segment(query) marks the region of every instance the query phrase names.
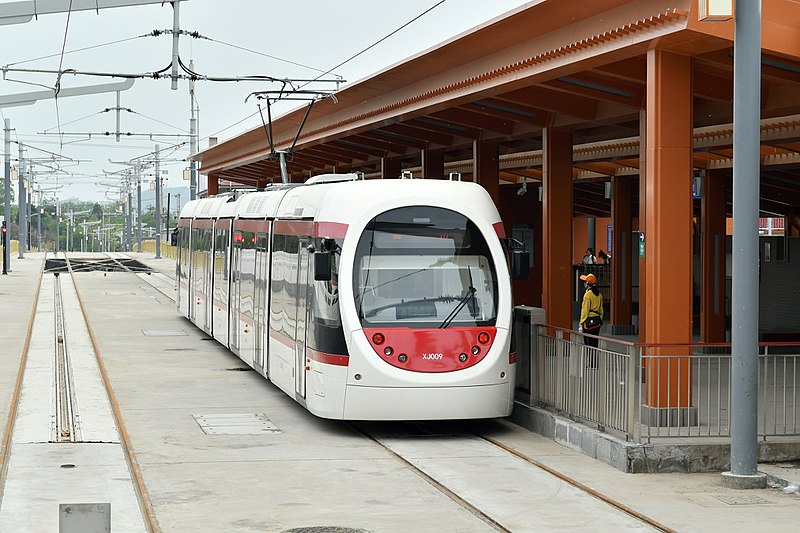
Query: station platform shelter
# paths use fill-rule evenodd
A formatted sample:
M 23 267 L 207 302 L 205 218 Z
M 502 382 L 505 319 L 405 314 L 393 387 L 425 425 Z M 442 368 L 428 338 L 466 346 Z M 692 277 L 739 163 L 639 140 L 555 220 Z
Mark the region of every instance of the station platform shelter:
M 271 125 L 272 151 L 266 127 L 257 127 L 195 154 L 207 179 L 209 196 L 231 187 L 261 188 L 283 180 L 276 151 L 286 151 L 289 180 L 298 183 L 320 173 L 362 172 L 366 179 L 393 179 L 410 172 L 414 178 L 446 179 L 453 173 L 482 184 L 496 201 L 508 235 L 523 241 L 532 253 L 529 280 L 514 282 L 515 303 L 544 308 L 549 325 L 573 329 L 581 258 L 586 247 L 607 251 L 614 259 L 598 268 L 608 308 L 606 327 L 611 334 L 632 334 L 648 345 L 726 342 L 730 328 L 731 258 L 734 21 L 700 20 L 698 0 L 599 0 L 577 4 L 567 0 L 546 0 L 529 3 L 413 57 L 339 90 L 334 97 L 316 101 L 307 117 L 305 105 L 274 119 Z M 761 148 L 760 197 L 763 236 L 760 240 L 760 333 L 763 340 L 800 341 L 800 321 L 796 320 L 800 287 L 800 8 L 800 3 L 784 0 L 762 0 L 761 102 Z

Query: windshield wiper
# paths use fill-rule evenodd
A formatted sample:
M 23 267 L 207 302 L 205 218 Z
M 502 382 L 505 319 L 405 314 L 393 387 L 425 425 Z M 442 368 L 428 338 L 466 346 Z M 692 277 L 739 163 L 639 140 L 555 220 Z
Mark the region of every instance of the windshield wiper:
M 458 304 L 437 328 L 444 329 L 448 327 L 453 320 L 461 310 L 474 296 L 477 291 L 474 287 L 470 285 L 464 297 L 460 300 Z

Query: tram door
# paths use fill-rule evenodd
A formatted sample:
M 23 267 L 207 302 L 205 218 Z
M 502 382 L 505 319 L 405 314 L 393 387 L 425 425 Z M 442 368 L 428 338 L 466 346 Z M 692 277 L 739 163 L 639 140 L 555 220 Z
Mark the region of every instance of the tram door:
M 233 239 L 233 248 L 231 270 L 231 278 L 229 304 L 229 343 L 230 348 L 234 353 L 239 354 L 240 306 L 241 279 L 241 266 L 242 244 L 243 237 L 241 231 L 235 231 Z
M 254 331 L 255 335 L 254 344 L 254 358 L 253 356 L 254 367 L 262 371 L 267 375 L 268 371 L 265 364 L 265 336 L 267 315 L 266 310 L 268 277 L 268 239 L 266 234 L 257 234 L 256 238 L 255 279 L 254 310 Z
M 307 238 L 300 238 L 299 243 L 299 248 L 297 270 L 297 278 L 295 306 L 296 326 L 295 337 L 296 341 L 295 348 L 295 381 L 296 393 L 301 397 L 305 398 L 306 394 L 306 339 L 308 311 L 307 307 L 308 297 L 308 284 L 309 256 L 308 247 L 311 241 Z

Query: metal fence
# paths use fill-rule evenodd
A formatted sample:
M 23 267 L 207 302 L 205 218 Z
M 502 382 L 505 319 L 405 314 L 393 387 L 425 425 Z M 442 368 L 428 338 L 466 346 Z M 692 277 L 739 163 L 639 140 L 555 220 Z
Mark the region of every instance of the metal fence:
M 545 408 L 567 417 L 619 435 L 629 441 L 646 442 L 659 438 L 730 438 L 731 412 L 731 357 L 729 344 L 646 345 L 629 343 L 609 338 L 600 338 L 598 348 L 585 345 L 583 333 L 542 325 L 535 325 L 531 327 L 530 360 L 520 366 L 530 376 L 523 376 L 519 382 L 527 384 L 525 392 L 532 405 Z M 762 343 L 759 355 L 759 397 L 758 430 L 760 438 L 800 435 L 798 380 L 800 376 L 800 345 L 785 343 Z

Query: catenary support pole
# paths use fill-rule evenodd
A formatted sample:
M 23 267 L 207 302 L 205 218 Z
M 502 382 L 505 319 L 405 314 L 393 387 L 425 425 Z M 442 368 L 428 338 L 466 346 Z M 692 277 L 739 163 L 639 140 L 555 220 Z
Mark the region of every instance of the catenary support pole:
M 133 247 L 133 236 L 132 213 L 132 193 L 130 189 L 130 185 L 129 183 L 127 193 L 127 226 L 128 230 L 127 239 L 127 246 L 126 251 L 132 251 Z
M 4 200 L 4 219 L 10 232 L 6 234 L 6 241 L 4 244 L 3 252 L 4 254 L 3 259 L 6 266 L 6 270 L 10 271 L 10 250 L 9 243 L 10 239 L 11 205 L 11 171 L 10 148 L 11 144 L 10 131 L 11 133 L 10 119 L 6 118 L 4 122 L 4 150 L 5 157 Z
M 191 112 L 190 121 L 190 154 L 196 154 L 198 147 L 198 129 L 196 109 L 195 90 L 195 83 L 193 79 L 190 79 L 189 84 Z M 190 163 L 190 200 L 195 200 L 197 191 L 197 162 L 193 160 Z M 190 70 L 194 71 L 194 64 L 190 59 Z
M 740 488 L 756 488 L 766 486 L 766 476 L 757 472 L 758 449 L 757 430 L 758 396 L 758 364 L 759 290 L 758 269 L 759 265 L 758 226 L 760 187 L 760 113 L 761 49 L 761 0 L 737 2 L 734 17 L 734 28 L 733 207 L 732 320 L 731 447 L 731 471 L 722 474 L 723 484 Z
M 155 258 L 157 259 L 161 258 L 161 226 L 162 222 L 161 217 L 161 185 L 160 166 L 159 145 L 155 144 L 155 185 L 156 197 L 155 222 L 156 226 L 155 231 L 156 245 Z
M 42 191 L 40 190 L 38 191 L 37 210 L 37 250 L 42 253 L 42 232 L 41 227 L 42 209 Z
M 172 2 L 173 10 L 173 14 L 172 49 L 172 61 L 171 84 L 171 90 L 178 90 L 179 58 L 179 47 L 180 25 L 180 2 Z
M 25 168 L 23 156 L 23 146 L 20 142 L 18 146 L 19 150 L 18 185 L 17 193 L 18 197 L 18 226 L 19 224 L 18 235 L 19 242 L 18 259 L 24 259 L 25 244 L 27 241 L 26 229 L 27 230 L 26 218 L 27 208 L 26 204 L 27 200 L 27 195 L 25 191 Z
M 141 177 L 137 170 L 136 183 L 137 181 L 137 241 L 138 247 L 137 251 L 140 252 L 142 251 L 142 233 L 141 218 L 142 214 L 141 195 Z

